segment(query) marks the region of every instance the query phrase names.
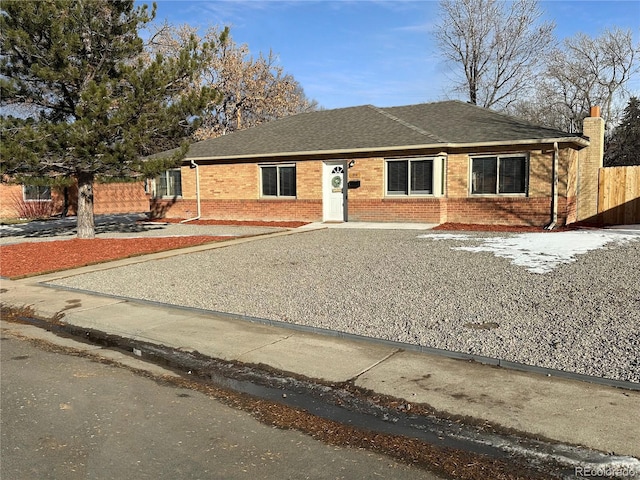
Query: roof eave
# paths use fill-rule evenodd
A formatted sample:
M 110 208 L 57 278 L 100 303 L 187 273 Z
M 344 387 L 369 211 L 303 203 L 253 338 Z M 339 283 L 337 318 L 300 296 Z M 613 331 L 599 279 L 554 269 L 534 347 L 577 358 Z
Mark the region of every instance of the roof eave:
M 339 156 L 353 155 L 358 153 L 381 154 L 414 150 L 441 149 L 439 150 L 478 148 L 535 145 L 551 145 L 555 143 L 572 144 L 579 149 L 589 146 L 590 141 L 581 136 L 564 137 L 520 140 L 507 142 L 503 141 L 456 143 L 441 143 L 410 145 L 387 147 L 374 147 L 343 149 L 267 153 L 259 154 L 216 156 L 202 156 L 196 157 L 187 155 L 182 162 L 199 161 L 224 161 L 260 159 L 270 159 L 298 157 Z

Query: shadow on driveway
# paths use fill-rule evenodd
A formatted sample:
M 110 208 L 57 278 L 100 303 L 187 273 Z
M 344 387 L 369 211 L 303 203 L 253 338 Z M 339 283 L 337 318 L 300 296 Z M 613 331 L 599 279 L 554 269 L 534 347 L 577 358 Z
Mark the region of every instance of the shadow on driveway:
M 71 216 L 64 218 L 53 218 L 49 220 L 35 221 L 22 224 L 6 225 L 0 225 L 0 236 L 5 237 L 38 238 L 66 236 L 74 236 L 77 232 L 77 216 Z M 141 220 L 147 220 L 147 214 L 120 214 L 118 215 L 95 215 L 95 228 L 96 234 L 107 233 L 135 233 L 164 228 L 159 225 L 137 223 Z

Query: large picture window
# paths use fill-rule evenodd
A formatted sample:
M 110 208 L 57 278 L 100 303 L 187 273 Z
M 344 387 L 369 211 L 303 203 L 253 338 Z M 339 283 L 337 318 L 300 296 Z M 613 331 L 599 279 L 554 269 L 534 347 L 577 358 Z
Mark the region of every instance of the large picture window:
M 386 164 L 387 170 L 387 186 L 386 191 L 387 195 L 418 195 L 433 194 L 433 166 L 434 164 L 432 159 L 406 159 L 402 160 L 387 160 Z
M 296 169 L 295 165 L 266 165 L 260 167 L 261 173 L 261 195 L 267 197 L 296 197 Z
M 159 198 L 166 197 L 177 197 L 182 196 L 181 175 L 180 169 L 175 169 L 171 170 L 168 170 L 164 172 L 155 179 L 155 189 L 154 196 Z
M 25 201 L 49 201 L 52 199 L 51 192 L 51 187 L 47 186 L 27 185 L 23 185 L 23 197 Z
M 471 159 L 471 194 L 526 194 L 527 188 L 527 157 L 523 155 L 517 156 L 501 156 L 477 157 Z

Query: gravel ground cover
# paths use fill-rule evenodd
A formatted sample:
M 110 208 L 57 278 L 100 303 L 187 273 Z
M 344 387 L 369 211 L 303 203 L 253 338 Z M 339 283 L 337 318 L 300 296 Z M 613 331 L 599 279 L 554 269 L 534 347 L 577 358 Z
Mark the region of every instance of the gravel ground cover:
M 468 246 L 474 242 L 453 237 L 435 242 L 419 237 L 423 231 L 325 229 L 276 238 L 265 238 L 245 244 L 56 280 L 57 285 L 135 298 L 279 320 L 391 340 L 499 358 L 534 365 L 640 383 L 640 240 L 580 254 L 575 262 L 561 266 L 545 274 L 533 273 L 491 253 L 451 249 Z M 513 234 L 473 233 L 478 238 Z

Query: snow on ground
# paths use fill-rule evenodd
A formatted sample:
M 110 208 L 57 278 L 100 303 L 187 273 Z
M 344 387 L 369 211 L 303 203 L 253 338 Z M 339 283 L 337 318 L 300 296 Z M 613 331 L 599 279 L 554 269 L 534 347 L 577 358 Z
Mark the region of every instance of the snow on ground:
M 498 257 L 510 259 L 513 264 L 527 268 L 530 272 L 542 274 L 547 273 L 561 265 L 575 261 L 577 255 L 586 253 L 593 250 L 603 248 L 609 244 L 615 245 L 621 245 L 631 241 L 640 239 L 640 232 L 631 231 L 601 230 L 581 230 L 577 231 L 532 233 L 524 233 L 501 237 L 479 237 L 472 234 L 440 234 L 434 233 L 419 235 L 418 238 L 424 238 L 433 240 L 444 239 L 470 240 L 480 242 L 479 246 L 450 247 L 453 249 L 474 252 L 489 252 Z
M 463 234 L 441 233 L 436 234 L 429 234 L 419 235 L 418 238 L 428 238 L 434 240 L 473 240 L 474 238 L 467 234 Z

